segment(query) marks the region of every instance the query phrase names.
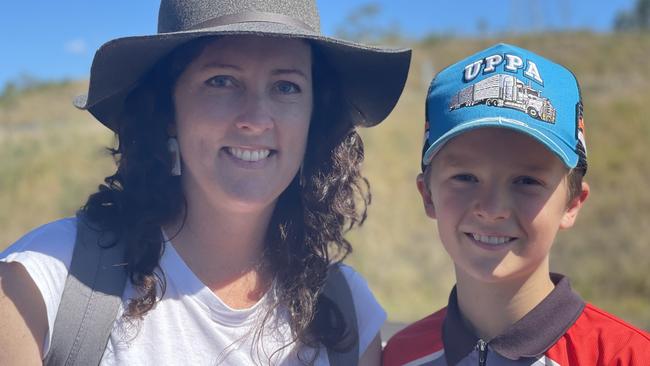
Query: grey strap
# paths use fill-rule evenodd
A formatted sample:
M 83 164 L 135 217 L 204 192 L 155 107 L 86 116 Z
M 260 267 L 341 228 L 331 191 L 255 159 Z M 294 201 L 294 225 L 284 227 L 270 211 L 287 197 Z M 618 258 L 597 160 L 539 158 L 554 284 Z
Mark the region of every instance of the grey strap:
M 342 313 L 349 330 L 355 338 L 353 347 L 344 352 L 339 352 L 327 347 L 328 356 L 330 365 L 335 366 L 354 366 L 358 365 L 359 357 L 359 349 L 358 334 L 357 317 L 351 290 L 347 281 L 338 264 L 331 266 L 328 272 L 328 276 L 324 290 L 324 294 L 337 305 Z
M 126 280 L 126 273 L 124 265 L 124 244 L 120 241 L 115 244 L 115 236 L 94 227 L 80 214 L 77 214 L 77 235 L 71 265 L 53 328 L 51 345 L 43 364 L 49 366 L 98 365 L 102 357 L 118 312 Z

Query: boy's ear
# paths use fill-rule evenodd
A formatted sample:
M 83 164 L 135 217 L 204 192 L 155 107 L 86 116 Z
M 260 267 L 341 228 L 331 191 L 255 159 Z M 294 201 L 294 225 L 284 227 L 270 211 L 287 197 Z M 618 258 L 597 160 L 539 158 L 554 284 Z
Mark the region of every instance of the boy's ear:
M 581 192 L 569 202 L 565 213 L 561 220 L 560 225 L 560 229 L 567 229 L 573 226 L 577 218 L 578 214 L 584 203 L 588 197 L 590 192 L 590 188 L 586 182 L 582 182 Z
M 427 184 L 425 174 L 419 173 L 416 179 L 416 184 L 422 198 L 426 215 L 432 219 L 436 219 L 435 208 L 431 197 L 431 193 Z

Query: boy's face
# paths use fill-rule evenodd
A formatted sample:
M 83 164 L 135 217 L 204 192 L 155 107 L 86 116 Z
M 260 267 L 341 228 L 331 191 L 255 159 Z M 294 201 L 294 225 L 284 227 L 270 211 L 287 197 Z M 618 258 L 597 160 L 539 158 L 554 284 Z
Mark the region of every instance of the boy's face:
M 482 128 L 463 133 L 449 141 L 435 156 L 427 174 L 420 174 L 417 179 L 418 188 L 422 196 L 427 215 L 437 220 L 439 233 L 442 243 L 454 262 L 457 271 L 483 282 L 493 282 L 528 275 L 544 265 L 548 266 L 548 255 L 558 229 L 572 227 L 580 208 L 588 194 L 588 186 L 583 183 L 582 194 L 570 201 L 567 180 L 568 170 L 557 157 L 537 141 L 521 133 L 501 128 Z

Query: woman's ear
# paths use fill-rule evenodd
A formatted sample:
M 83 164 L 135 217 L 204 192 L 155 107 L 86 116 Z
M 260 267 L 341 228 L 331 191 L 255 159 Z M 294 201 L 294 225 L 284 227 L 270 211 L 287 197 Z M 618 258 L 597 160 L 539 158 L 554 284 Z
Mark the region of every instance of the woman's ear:
M 427 183 L 426 179 L 428 175 L 421 173 L 416 177 L 416 184 L 419 192 L 422 198 L 426 215 L 432 219 L 436 219 L 435 208 L 432 199 L 431 192 Z
M 590 189 L 589 186 L 586 182 L 582 182 L 581 188 L 581 192 L 568 203 L 566 210 L 560 222 L 560 229 L 566 229 L 571 228 L 575 223 L 579 212 L 590 193 Z

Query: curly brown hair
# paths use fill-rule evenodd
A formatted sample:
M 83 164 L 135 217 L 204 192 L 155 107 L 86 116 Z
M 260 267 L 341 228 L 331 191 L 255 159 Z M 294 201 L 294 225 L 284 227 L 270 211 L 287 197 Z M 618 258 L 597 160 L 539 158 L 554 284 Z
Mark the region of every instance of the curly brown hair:
M 350 324 L 346 324 L 339 308 L 325 297 L 321 295 L 328 268 L 332 263 L 343 260 L 353 249 L 344 236 L 345 232 L 363 223 L 370 200 L 369 185 L 359 170 L 364 157 L 363 142 L 353 126 L 364 117 L 359 111 L 351 114 L 344 111 L 355 110 L 346 100 L 338 83 L 338 77 L 316 45 L 312 44 L 314 107 L 302 169 L 278 199 L 266 236 L 265 258 L 275 278 L 279 296 L 264 319 L 264 323 L 276 307 L 286 307 L 294 341 L 315 347 L 320 343 L 335 349 L 345 349 L 357 341 Z M 172 162 L 166 147 L 168 126 L 173 125 L 174 108 L 172 93 L 177 78 L 212 38 L 202 38 L 179 47 L 147 73 L 126 98 L 123 110 L 116 122 L 117 148 L 110 149 L 116 161 L 118 171 L 106 178 L 97 192 L 91 195 L 83 209 L 89 218 L 126 240 L 126 268 L 131 282 L 139 291 L 139 297 L 130 300 L 125 316 L 135 318 L 143 317 L 165 293 L 165 277 L 156 275 L 163 249 L 163 240 L 160 228 L 186 212 L 186 202 L 179 178 L 169 175 Z

